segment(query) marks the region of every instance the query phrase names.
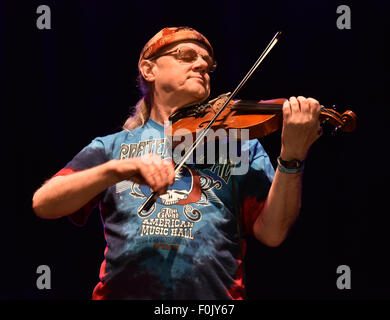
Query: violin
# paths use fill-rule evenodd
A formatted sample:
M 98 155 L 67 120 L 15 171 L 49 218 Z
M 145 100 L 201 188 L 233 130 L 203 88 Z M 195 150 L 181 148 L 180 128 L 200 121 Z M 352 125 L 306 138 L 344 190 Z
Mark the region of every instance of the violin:
M 168 119 L 173 123 L 165 132 L 168 137 L 173 137 L 170 140 L 173 146 L 175 141 L 184 137 L 188 134 L 192 135 L 191 139 L 196 137 L 195 141 L 185 152 L 181 159 L 175 166 L 175 173 L 177 173 L 212 129 L 216 130 L 220 128 L 227 129 L 249 129 L 249 139 L 260 138 L 265 136 L 279 129 L 282 125 L 282 108 L 283 104 L 286 99 L 276 99 L 256 102 L 252 101 L 238 100 L 232 100 L 279 40 L 281 32 L 277 32 L 273 38 L 255 63 L 232 93 L 224 94 L 205 104 L 181 108 Z M 348 110 L 341 114 L 333 110 L 322 107 L 320 117 L 321 124 L 328 123 L 333 125 L 336 131 L 352 132 L 356 127 L 357 117 L 352 111 Z M 158 196 L 157 192 L 153 192 L 138 210 L 139 215 L 145 217 L 144 211 L 149 211 L 154 204 Z M 242 137 L 241 133 L 234 138 Z
M 215 131 L 221 129 L 237 129 L 238 133 L 236 137 L 239 141 L 241 136 L 240 131 L 241 129 L 249 130 L 249 139 L 261 138 L 278 130 L 282 125 L 282 111 L 283 103 L 288 99 L 281 98 L 277 99 L 256 101 L 244 100 L 231 100 L 210 127 Z M 197 133 L 211 123 L 212 119 L 221 109 L 228 97 L 230 93 L 225 93 L 203 105 L 199 105 L 191 106 L 180 109 L 169 117 L 172 125 L 165 130 L 165 134 L 172 139 L 171 141 L 176 142 L 190 134 L 193 136 L 191 141 L 195 141 Z M 321 107 L 320 119 L 321 125 L 329 124 L 334 128 L 334 132 L 351 132 L 355 130 L 357 125 L 357 117 L 353 111 L 348 110 L 341 114 L 333 109 Z

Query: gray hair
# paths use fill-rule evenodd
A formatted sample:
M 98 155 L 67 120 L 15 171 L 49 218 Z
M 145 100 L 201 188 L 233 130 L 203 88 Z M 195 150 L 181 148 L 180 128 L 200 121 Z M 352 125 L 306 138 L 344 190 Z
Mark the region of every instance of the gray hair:
M 133 130 L 138 127 L 144 125 L 148 120 L 150 116 L 150 105 L 151 85 L 145 80 L 140 71 L 137 78 L 137 86 L 140 91 L 142 96 L 135 106 L 135 109 L 125 122 L 122 128 L 127 131 Z

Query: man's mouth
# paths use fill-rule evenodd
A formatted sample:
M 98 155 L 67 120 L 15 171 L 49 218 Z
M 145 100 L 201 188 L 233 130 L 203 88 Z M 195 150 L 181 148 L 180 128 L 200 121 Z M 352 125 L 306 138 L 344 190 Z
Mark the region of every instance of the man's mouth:
M 205 83 L 205 79 L 203 77 L 199 77 L 195 76 L 190 78 L 201 80 L 199 81 L 202 81 L 202 83 Z
M 205 78 L 201 76 L 193 76 L 189 78 L 192 78 L 199 79 L 203 81 L 205 81 Z

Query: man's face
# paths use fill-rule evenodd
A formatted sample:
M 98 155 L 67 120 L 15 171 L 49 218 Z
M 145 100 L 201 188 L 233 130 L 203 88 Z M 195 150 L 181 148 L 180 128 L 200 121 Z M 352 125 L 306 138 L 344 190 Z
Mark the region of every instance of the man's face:
M 154 71 L 155 79 L 154 84 L 155 94 L 162 94 L 171 97 L 171 102 L 180 106 L 188 105 L 192 103 L 206 100 L 210 93 L 210 77 L 208 73 L 209 66 L 202 56 L 209 56 L 208 52 L 204 46 L 195 42 L 183 42 L 167 47 L 164 51 L 165 53 L 174 52 L 177 48 L 188 47 L 193 49 L 199 54 L 194 62 L 188 62 L 178 59 L 177 55 L 173 54 L 162 55 L 155 59 Z

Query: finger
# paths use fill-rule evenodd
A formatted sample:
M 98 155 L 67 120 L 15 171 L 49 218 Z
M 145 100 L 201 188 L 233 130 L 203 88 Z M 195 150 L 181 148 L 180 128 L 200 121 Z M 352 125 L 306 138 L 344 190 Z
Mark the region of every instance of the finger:
M 323 132 L 323 127 L 322 129 L 320 118 L 321 110 L 322 106 L 320 105 L 318 101 L 312 98 L 308 98 L 309 103 L 311 106 L 311 110 L 313 117 L 315 120 L 317 124 L 317 133 L 319 137 L 322 136 Z
M 142 168 L 140 174 L 141 172 L 142 177 L 144 180 L 146 185 L 147 185 L 154 191 L 156 191 L 156 188 L 157 180 L 154 174 L 151 173 L 149 169 L 144 168 L 143 170 Z
M 175 172 L 174 167 L 172 163 L 171 159 L 167 160 L 164 160 L 163 163 L 165 168 L 165 172 L 166 178 L 168 182 L 168 184 L 172 185 L 174 184 L 175 176 Z
M 308 100 L 312 114 L 318 117 L 319 117 L 321 110 L 321 106 L 319 102 L 315 99 L 311 98 L 306 99 Z
M 155 183 L 155 187 L 158 187 L 161 183 L 161 173 L 162 159 L 158 156 L 154 154 L 149 154 L 145 159 L 144 163 L 147 164 L 147 169 L 148 167 L 149 172 L 148 174 L 152 176 L 154 179 Z
M 152 156 L 149 158 L 148 165 L 144 167 L 144 171 L 143 169 L 144 176 L 150 184 L 149 184 L 151 188 L 152 188 L 154 192 L 159 192 L 162 187 L 164 187 L 164 183 L 161 171 L 162 162 L 161 164 L 161 158 Z
M 291 108 L 292 114 L 299 112 L 300 112 L 300 106 L 298 100 L 297 101 L 296 97 L 292 96 L 289 101 L 290 101 Z
M 306 97 L 301 96 L 300 95 L 297 99 L 299 103 L 301 112 L 308 113 L 310 112 L 310 105 L 308 99 L 304 98 Z
M 154 191 L 158 191 L 161 195 L 162 190 L 168 187 L 168 182 L 167 180 L 165 166 L 162 161 L 158 161 L 158 159 L 155 164 L 156 168 L 154 171 L 154 176 L 156 180 L 156 190 Z
M 160 187 L 164 193 L 165 193 L 169 185 L 173 185 L 174 183 L 175 177 L 175 173 L 173 163 L 171 159 L 170 158 L 168 159 L 161 159 L 158 164 L 157 166 L 159 170 L 158 173 L 158 178 L 161 183 L 160 182 Z
M 290 116 L 291 116 L 291 112 L 292 112 L 291 108 L 291 104 L 290 104 L 289 100 L 285 100 L 283 104 L 283 117 L 286 118 Z

